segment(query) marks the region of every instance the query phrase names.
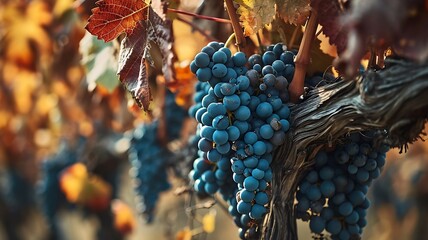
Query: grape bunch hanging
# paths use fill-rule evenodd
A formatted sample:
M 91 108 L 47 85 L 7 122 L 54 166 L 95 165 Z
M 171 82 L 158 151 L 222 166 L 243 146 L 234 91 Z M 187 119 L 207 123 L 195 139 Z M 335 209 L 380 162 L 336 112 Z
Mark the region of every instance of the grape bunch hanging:
M 342 240 L 353 239 L 358 239 L 367 223 L 366 217 L 370 202 L 366 196 L 369 187 L 372 181 L 380 176 L 381 170 L 385 163 L 386 152 L 390 149 L 387 145 L 380 143 L 376 144 L 373 132 L 365 132 L 361 133 L 354 133 L 344 139 L 342 143 L 336 145 L 334 151 L 329 151 L 321 150 L 315 157 L 316 162 L 314 169 L 308 172 L 306 176 L 300 183 L 296 195 L 298 202 L 296 206 L 297 217 L 309 222 L 310 229 L 314 234 L 319 235 L 325 230 L 331 234 L 332 239 L 338 239 Z
M 200 138 L 198 144 L 198 157 L 195 161 L 190 176 L 194 183 L 194 187 L 197 192 L 213 195 L 218 191 L 229 204 L 229 211 L 240 228 L 240 237 L 243 239 L 255 236 L 259 224 L 263 217 L 269 210 L 268 204 L 271 198 L 270 185 L 272 178 L 271 163 L 273 159 L 273 151 L 286 141 L 286 134 L 290 126 L 289 120 L 290 111 L 287 105 L 289 98 L 287 86 L 294 73 L 294 53 L 286 50 L 286 46 L 278 44 L 269 47 L 267 51 L 262 55 L 255 54 L 247 58 L 243 52 L 232 53 L 223 43 L 211 42 L 198 53 L 190 66 L 193 73 L 195 73 L 199 81 L 195 95 L 195 105 L 190 109 L 190 113 L 198 122 L 198 133 Z

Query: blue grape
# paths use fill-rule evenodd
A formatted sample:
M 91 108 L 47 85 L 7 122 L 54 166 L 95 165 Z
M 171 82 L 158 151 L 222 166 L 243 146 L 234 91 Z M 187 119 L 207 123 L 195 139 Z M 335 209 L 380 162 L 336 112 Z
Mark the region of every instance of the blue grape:
M 203 52 L 199 52 L 195 57 L 195 65 L 200 68 L 204 68 L 208 66 L 210 62 L 210 57 L 207 53 Z
M 273 112 L 273 110 L 272 105 L 266 102 L 263 102 L 259 104 L 256 109 L 256 114 L 261 118 L 266 118 L 270 116 Z
M 227 67 L 224 64 L 220 63 L 216 63 L 218 64 L 214 64 L 211 71 L 212 71 L 212 76 L 219 78 L 225 77 L 228 71 Z M 199 80 L 199 77 L 198 78 Z
M 265 172 L 261 170 L 256 168 L 256 170 L 255 168 L 252 172 L 252 176 L 257 179 L 260 180 L 264 178 Z
M 245 54 L 242 52 L 238 52 L 234 54 L 232 58 L 234 65 L 240 67 L 245 65 L 247 61 Z
M 263 64 L 266 65 L 271 65 L 276 59 L 275 53 L 271 51 L 267 51 L 263 54 L 262 58 Z
M 254 200 L 255 196 L 254 192 L 253 191 L 249 191 L 245 189 L 244 189 L 240 191 L 240 197 L 242 201 L 250 203 L 248 202 L 250 202 Z
M 238 109 L 241 104 L 241 102 L 239 96 L 235 94 L 232 95 L 223 97 L 223 103 L 227 110 L 232 111 Z
M 329 221 L 328 222 L 326 226 L 326 230 L 332 234 L 334 235 L 340 233 L 340 232 L 342 229 L 341 223 L 337 220 L 335 219 L 333 219 Z
M 249 215 L 252 219 L 261 219 L 266 212 L 266 208 L 263 206 L 259 204 L 254 204 L 252 207 L 250 212 Z
M 280 60 L 285 64 L 294 64 L 294 54 L 290 51 L 287 51 L 283 52 L 280 56 Z
M 224 64 L 226 63 L 228 58 L 225 52 L 221 51 L 215 51 L 217 52 L 213 53 L 212 58 L 213 62 L 216 63 L 220 63 Z
M 239 201 L 237 207 L 237 211 L 242 214 L 246 214 L 250 213 L 251 209 L 251 204 L 247 202 L 241 201 Z
M 203 68 L 199 68 L 196 72 L 197 77 L 199 81 L 205 82 L 209 81 L 212 77 L 211 69 L 207 67 Z
M 325 229 L 325 220 L 322 218 L 318 216 L 316 216 L 312 218 L 309 225 L 312 232 L 319 234 Z
M 255 200 L 257 204 L 261 205 L 265 205 L 266 204 L 269 202 L 269 197 L 267 193 L 263 192 L 259 192 L 255 195 L 254 200 Z
M 251 176 L 245 179 L 243 184 L 245 189 L 249 191 L 254 191 L 258 188 L 259 184 L 259 181 L 255 178 Z

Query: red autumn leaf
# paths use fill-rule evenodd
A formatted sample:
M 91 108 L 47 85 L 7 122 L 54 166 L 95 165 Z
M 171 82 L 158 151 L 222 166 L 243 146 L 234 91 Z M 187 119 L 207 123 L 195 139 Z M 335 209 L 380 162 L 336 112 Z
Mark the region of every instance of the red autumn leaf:
M 86 28 L 90 33 L 107 42 L 113 40 L 122 33 L 131 34 L 137 28 L 140 21 L 147 18 L 148 6 L 143 0 L 125 0 L 121 1 L 113 0 L 101 0 L 96 2 L 97 7 L 92 10 L 92 14 L 88 20 Z
M 105 0 L 101 0 L 96 3 L 98 7 L 92 10 L 93 13 L 88 21 L 87 30 L 92 34 L 105 41 L 109 41 L 115 38 L 122 33 L 126 33 L 125 37 L 122 41 L 119 57 L 119 61 L 117 73 L 121 82 L 132 95 L 139 107 L 147 111 L 152 98 L 147 77 L 147 60 L 150 59 L 150 41 L 160 49 L 162 60 L 162 70 L 166 80 L 167 85 L 172 85 L 175 81 L 175 73 L 173 67 L 173 63 L 176 59 L 173 49 L 172 21 L 165 19 L 166 5 L 161 1 L 155 1 L 156 10 L 149 6 L 142 0 L 127 0 L 123 1 Z

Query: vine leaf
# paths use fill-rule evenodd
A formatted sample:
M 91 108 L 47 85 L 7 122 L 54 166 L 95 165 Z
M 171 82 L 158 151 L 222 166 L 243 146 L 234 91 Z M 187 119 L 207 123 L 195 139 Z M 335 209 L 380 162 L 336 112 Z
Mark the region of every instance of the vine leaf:
M 420 14 L 416 16 L 410 18 L 406 20 L 400 32 L 399 31 L 401 38 L 393 38 L 392 46 L 395 52 L 401 56 L 402 56 L 422 62 L 428 60 L 428 49 L 427 45 L 428 39 L 428 33 L 426 30 L 426 26 L 428 26 L 428 14 Z M 428 1 L 426 1 L 427 12 L 428 12 Z
M 92 10 L 92 14 L 88 20 L 88 23 L 85 28 L 91 33 L 106 42 L 111 41 L 123 33 L 130 34 L 135 30 L 139 22 L 147 18 L 148 6 L 143 0 L 126 0 L 122 1 L 110 0 L 101 0 L 96 2 L 97 7 Z
M 339 54 L 345 50 L 346 48 L 348 36 L 348 31 L 341 23 L 342 11 L 339 4 L 338 0 L 312 0 L 312 6 L 316 6 L 318 11 L 318 19 L 319 23 L 323 28 L 323 32 L 329 39 L 330 44 L 335 45 Z
M 147 21 L 140 21 L 135 30 L 135 32 L 126 37 L 122 40 L 119 61 L 118 74 L 121 81 L 132 95 L 139 107 L 147 111 L 149 110 L 149 104 L 152 98 L 147 77 L 147 65 L 151 47 L 150 42 L 152 42 L 159 47 L 161 52 L 163 65 L 162 70 L 167 84 L 172 84 L 175 78 L 173 67 L 173 63 L 174 55 L 172 50 L 172 39 L 173 41 L 171 26 L 169 20 L 162 20 L 160 16 L 150 7 Z
M 105 88 L 110 94 L 115 90 L 119 83 L 116 75 L 117 65 L 117 58 L 116 60 L 115 55 L 116 50 L 112 42 L 106 43 L 92 35 L 88 32 L 86 32 L 85 35 L 80 42 L 79 51 L 82 57 L 81 64 L 85 67 L 86 71 L 86 80 L 88 84 L 88 89 L 92 91 L 95 86 L 101 86 Z
M 112 201 L 112 211 L 114 218 L 114 225 L 117 230 L 124 235 L 126 235 L 130 233 L 134 230 L 137 223 L 133 213 L 133 211 L 130 206 L 129 206 L 124 202 L 118 199 L 116 199 Z
M 166 1 L 162 0 L 152 0 L 152 5 L 153 13 L 151 14 L 150 23 L 152 29 L 149 33 L 149 39 L 155 43 L 159 47 L 162 58 L 162 71 L 167 85 L 173 92 L 176 87 L 176 78 L 174 64 L 177 60 L 176 53 L 173 47 L 174 37 L 172 30 L 172 21 L 167 18 L 167 10 L 169 6 Z
M 145 21 L 141 21 L 135 28 L 136 32 L 124 38 L 121 43 L 119 58 L 118 69 L 117 73 L 121 82 L 132 95 L 139 107 L 148 110 L 149 104 L 152 98 L 147 77 L 147 68 L 145 56 L 148 49 L 148 36 L 144 33 L 147 27 Z
M 92 10 L 93 13 L 89 19 L 86 28 L 90 33 L 105 41 L 111 41 L 123 33 L 127 34 L 121 43 L 117 73 L 121 82 L 132 95 L 139 107 L 149 112 L 149 105 L 152 98 L 147 76 L 147 64 L 152 63 L 150 54 L 151 42 L 160 49 L 162 60 L 162 70 L 168 85 L 172 84 L 175 80 L 175 75 L 173 67 L 173 63 L 175 59 L 175 54 L 172 47 L 173 37 L 171 20 L 165 19 L 166 5 L 162 4 L 155 4 L 156 10 L 141 0 L 128 0 L 119 2 L 112 0 L 101 0 L 96 3 L 97 7 Z
M 276 0 L 277 8 L 277 10 L 281 18 L 285 21 L 295 25 L 301 25 L 305 23 L 309 14 L 311 9 L 310 4 L 310 0 Z
M 81 204 L 88 207 L 93 210 L 99 211 L 104 210 L 108 207 L 111 199 L 112 191 L 111 186 L 105 181 L 97 175 L 90 175 L 85 165 L 81 163 L 76 163 L 65 169 L 60 176 L 60 186 L 68 201 L 72 203 Z
M 276 8 L 275 7 L 275 0 L 235 0 L 239 4 L 239 8 L 237 10 L 237 14 L 239 14 L 241 23 L 244 28 L 244 35 L 248 36 L 253 34 L 263 27 L 266 23 L 267 24 L 271 23 L 275 14 L 276 13 L 272 10 Z

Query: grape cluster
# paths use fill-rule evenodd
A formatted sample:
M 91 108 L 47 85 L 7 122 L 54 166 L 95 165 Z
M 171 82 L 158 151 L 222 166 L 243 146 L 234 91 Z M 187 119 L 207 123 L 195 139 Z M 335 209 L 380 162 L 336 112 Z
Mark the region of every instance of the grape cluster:
M 267 207 L 270 197 L 268 193 L 269 186 L 272 179 L 272 170 L 270 166 L 274 149 L 285 142 L 285 137 L 290 125 L 288 121 L 290 110 L 286 104 L 289 98 L 288 89 L 288 79 L 292 79 L 294 72 L 294 52 L 284 51 L 285 47 L 281 44 L 270 46 L 263 56 L 256 54 L 247 59 L 244 53 L 238 52 L 232 55 L 231 51 L 221 43 L 211 42 L 198 53 L 190 65 L 192 72 L 196 74 L 199 81 L 195 97 L 196 104 L 190 109 L 190 113 L 199 122 L 198 131 L 200 138 L 198 144 L 199 156 L 195 161 L 191 177 L 194 181 L 194 187 L 196 191 L 214 194 L 218 189 L 222 193 L 236 193 L 229 196 L 223 194 L 232 206 L 229 210 L 240 228 L 242 239 L 252 231 L 247 231 L 251 221 L 259 221 L 267 211 Z M 234 189 L 230 187 L 230 178 L 234 181 Z M 227 191 L 221 187 L 226 185 Z
M 231 165 L 229 159 L 226 157 L 221 158 L 214 161 L 211 153 L 211 160 L 208 159 L 208 154 L 202 150 L 198 150 L 197 153 L 196 158 L 193 163 L 193 168 L 189 174 L 190 179 L 194 181 L 194 187 L 197 192 L 203 194 L 213 194 L 218 191 L 220 192 L 224 199 L 230 198 L 233 194 L 236 188 L 237 187 L 233 184 L 232 175 L 230 168 Z M 205 82 L 198 82 L 196 85 L 196 90 L 194 96 L 195 103 L 189 110 L 189 115 L 195 118 L 197 111 L 203 107 L 202 102 L 204 98 L 208 93 L 210 88 L 209 84 Z M 195 144 L 197 149 L 202 136 L 202 131 L 207 131 L 200 125 L 198 125 L 196 135 L 191 138 L 191 141 Z
M 135 183 L 135 191 L 139 202 L 138 207 L 139 212 L 144 214 L 147 222 L 152 222 L 157 201 L 160 193 L 169 189 L 170 185 L 168 181 L 167 170 L 169 162 L 173 155 L 157 138 L 158 134 L 159 122 L 160 121 L 156 120 L 151 123 L 146 124 L 142 124 L 135 128 L 131 140 L 131 145 L 128 153 L 130 162 L 132 166 L 130 173 Z M 169 110 L 165 114 L 168 140 L 173 140 L 179 137 L 182 125 L 186 115 L 186 111 L 175 103 L 175 97 L 173 93 L 166 91 L 165 108 Z
M 181 136 L 180 135 L 182 128 L 183 123 L 187 116 L 187 111 L 183 108 L 177 105 L 176 100 L 176 96 L 171 91 L 167 90 L 166 89 L 165 102 L 165 117 L 167 132 L 168 140 L 172 140 L 177 139 Z
M 323 151 L 318 152 L 314 169 L 308 172 L 305 178 L 300 182 L 296 196 L 298 202 L 296 206 L 297 217 L 305 221 L 309 220 L 309 225 L 312 232 L 316 234 L 321 234 L 325 230 L 331 234 L 331 238 L 343 240 L 352 239 L 358 239 L 367 223 L 366 216 L 370 202 L 367 197 L 368 188 L 372 181 L 380 176 L 381 170 L 385 163 L 386 152 L 390 149 L 386 144 L 376 145 L 372 132 L 365 132 L 363 133 L 351 133 L 342 143 L 337 145 L 334 151 L 329 152 Z
M 159 193 L 166 190 L 170 187 L 167 176 L 167 168 L 168 160 L 170 156 L 170 152 L 159 143 L 157 137 L 158 121 L 155 121 L 149 124 L 143 124 L 139 126 L 134 130 L 131 141 L 131 145 L 129 151 L 129 160 L 132 166 L 130 173 L 131 177 L 135 180 L 135 191 L 139 202 L 137 206 L 140 213 L 144 214 L 147 222 L 151 222 L 153 220 L 153 216 L 157 201 L 159 197 Z
M 77 162 L 86 141 L 84 138 L 80 138 L 76 148 L 71 147 L 69 143 L 65 141 L 61 143 L 57 154 L 43 161 L 42 166 L 42 174 L 43 176 L 38 191 L 42 211 L 46 218 L 50 228 L 50 232 L 52 239 L 61 239 L 61 232 L 57 223 L 56 214 L 59 209 L 64 206 L 69 204 L 64 194 L 61 190 L 59 180 L 60 175 L 63 170 Z

